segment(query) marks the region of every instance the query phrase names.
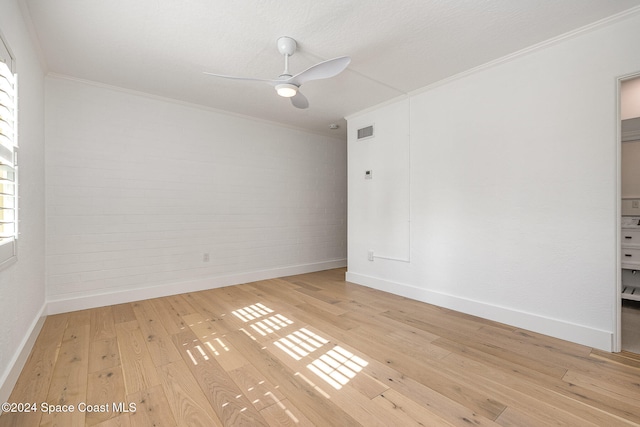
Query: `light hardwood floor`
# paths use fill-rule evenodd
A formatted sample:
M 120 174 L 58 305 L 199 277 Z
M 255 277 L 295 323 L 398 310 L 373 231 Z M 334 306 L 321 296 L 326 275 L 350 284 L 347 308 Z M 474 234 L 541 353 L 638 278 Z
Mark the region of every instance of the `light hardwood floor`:
M 10 400 L 37 404 L 36 413 L 6 413 L 0 416 L 0 426 L 266 426 L 360 426 L 625 426 L 640 425 L 640 358 L 630 353 L 611 354 L 344 282 L 344 269 L 339 269 L 58 315 L 48 317 Z M 42 414 L 42 402 L 52 405 L 74 405 L 75 411 Z M 79 411 L 80 404 L 103 405 L 94 412 Z

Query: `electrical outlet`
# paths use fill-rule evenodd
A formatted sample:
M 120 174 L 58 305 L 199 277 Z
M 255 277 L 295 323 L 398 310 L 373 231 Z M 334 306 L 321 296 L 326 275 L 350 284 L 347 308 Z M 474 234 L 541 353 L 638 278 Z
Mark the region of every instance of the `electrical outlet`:
M 369 250 L 368 253 L 368 260 L 370 261 L 374 261 L 374 252 L 373 250 Z
M 633 200 L 632 203 L 632 208 L 640 208 L 640 201 L 638 200 Z
M 210 257 L 209 253 L 204 253 L 203 256 L 203 262 L 208 262 L 210 261 Z

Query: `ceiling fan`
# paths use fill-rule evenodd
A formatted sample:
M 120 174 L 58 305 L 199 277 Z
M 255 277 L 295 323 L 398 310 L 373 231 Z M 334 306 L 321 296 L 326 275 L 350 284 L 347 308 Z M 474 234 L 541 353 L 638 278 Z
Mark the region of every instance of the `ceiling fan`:
M 297 48 L 297 43 L 293 38 L 284 36 L 277 39 L 277 47 L 279 52 L 284 55 L 285 63 L 283 72 L 277 79 L 264 79 L 240 77 L 221 75 L 208 72 L 204 72 L 205 74 L 217 77 L 239 80 L 265 82 L 273 85 L 280 96 L 290 98 L 294 107 L 302 109 L 308 108 L 309 104 L 308 100 L 299 90 L 300 86 L 304 83 L 309 81 L 330 78 L 339 74 L 349 65 L 351 58 L 347 56 L 340 57 L 321 62 L 295 75 L 290 74 L 289 69 L 289 57 L 293 55 Z

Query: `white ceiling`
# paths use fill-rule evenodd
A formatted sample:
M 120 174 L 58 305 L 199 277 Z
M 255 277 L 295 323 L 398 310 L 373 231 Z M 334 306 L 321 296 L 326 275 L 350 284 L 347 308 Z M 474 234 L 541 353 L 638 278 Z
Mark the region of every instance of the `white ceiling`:
M 116 86 L 255 117 L 330 135 L 345 136 L 344 117 L 369 107 L 639 5 L 640 0 L 314 0 L 188 0 L 21 0 L 31 18 L 49 72 Z M 308 110 L 293 108 L 288 100 L 277 96 L 273 88 L 264 83 L 226 80 L 204 75 L 202 71 L 232 75 L 275 79 L 283 70 L 283 59 L 276 49 L 275 40 L 284 34 L 298 40 L 299 49 L 290 60 L 290 70 L 297 73 L 320 61 L 348 54 L 353 60 L 347 70 L 335 78 L 305 83 L 302 90 L 311 103 Z M 342 128 L 335 132 L 328 129 L 329 123 L 339 123 Z

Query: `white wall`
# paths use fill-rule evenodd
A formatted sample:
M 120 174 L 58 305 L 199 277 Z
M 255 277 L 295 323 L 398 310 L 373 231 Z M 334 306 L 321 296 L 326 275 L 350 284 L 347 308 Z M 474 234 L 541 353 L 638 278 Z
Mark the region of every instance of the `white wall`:
M 617 235 L 616 214 L 617 151 L 616 130 L 617 77 L 640 71 L 640 52 L 635 44 L 640 37 L 640 16 L 636 15 L 557 42 L 412 95 L 410 99 L 411 203 L 411 263 L 379 259 L 367 261 L 369 235 L 373 230 L 373 223 L 352 225 L 365 208 L 364 203 L 352 203 L 351 191 L 360 183 L 350 177 L 348 280 L 610 351 L 615 328 Z M 353 121 L 365 121 L 375 111 L 349 117 L 349 169 L 359 162 L 351 129 Z
M 102 86 L 55 77 L 46 78 L 47 185 L 47 288 L 51 312 L 230 284 L 260 278 L 346 265 L 346 145 L 345 141 Z M 203 262 L 204 253 L 209 253 L 210 262 Z
M 44 206 L 44 105 L 43 72 L 17 2 L 13 0 L 3 0 L 0 4 L 0 28 L 16 59 L 16 69 L 19 81 L 18 95 L 19 101 L 19 177 L 20 193 L 18 261 L 0 270 L 0 362 L 0 402 L 6 401 L 31 347 L 28 339 L 33 338 L 41 324 L 39 320 L 44 308 L 45 293 L 44 260 L 45 227 Z

